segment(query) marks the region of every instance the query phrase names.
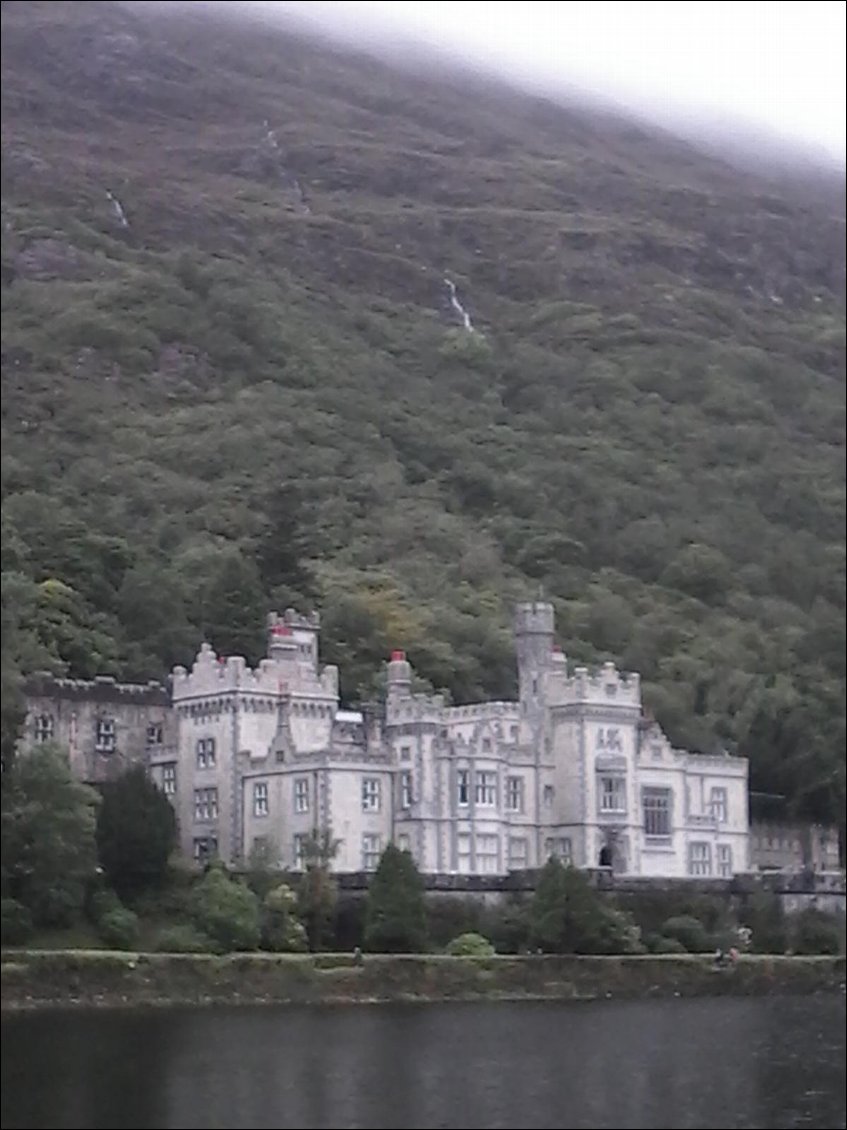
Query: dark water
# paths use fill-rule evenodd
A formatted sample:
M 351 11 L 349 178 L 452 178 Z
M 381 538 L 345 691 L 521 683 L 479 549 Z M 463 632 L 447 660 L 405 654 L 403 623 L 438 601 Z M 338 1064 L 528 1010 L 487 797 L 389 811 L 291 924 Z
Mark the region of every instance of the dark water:
M 842 996 L 816 997 L 567 1004 L 488 1004 L 181 1010 L 32 1014 L 4 1018 L 2 1032 L 2 1127 L 13 1128 L 390 1128 L 700 1128 L 845 1128 L 845 1004 Z

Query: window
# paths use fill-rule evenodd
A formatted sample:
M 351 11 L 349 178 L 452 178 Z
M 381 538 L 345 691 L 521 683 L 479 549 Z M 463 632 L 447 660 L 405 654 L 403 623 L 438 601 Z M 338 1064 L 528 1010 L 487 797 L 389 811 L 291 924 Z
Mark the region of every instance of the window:
M 515 870 L 523 870 L 527 868 L 528 864 L 528 843 L 526 838 L 520 837 L 510 837 L 508 843 L 508 858 L 509 868 Z
M 381 781 L 377 778 L 364 778 L 362 782 L 362 810 L 366 812 L 376 812 L 380 811 L 381 805 Z
M 692 876 L 707 876 L 711 875 L 711 844 L 703 842 L 693 842 L 689 844 L 689 874 Z
M 193 853 L 194 859 L 198 862 L 205 862 L 217 856 L 218 844 L 216 837 L 196 837 L 193 842 Z
M 670 810 L 672 790 L 665 788 L 645 787 L 642 792 L 642 798 L 644 829 L 645 835 L 649 837 L 669 837 L 671 833 Z
M 405 852 L 410 852 L 410 838 L 408 834 L 400 834 L 397 839 L 397 845 L 399 850 Z
M 306 834 L 298 834 L 293 837 L 293 866 L 295 870 L 303 870 L 305 866 L 306 854 L 306 848 L 308 837 Z
M 362 858 L 363 870 L 369 872 L 376 871 L 379 864 L 381 853 L 381 837 L 377 834 L 364 834 L 362 838 Z
M 478 835 L 476 839 L 476 856 L 477 872 L 485 874 L 490 874 L 499 872 L 499 838 L 495 835 Z
M 216 761 L 216 756 L 215 739 L 210 737 L 198 739 L 196 749 L 196 763 L 198 769 L 210 769 L 215 767 Z
M 471 870 L 471 837 L 467 834 L 459 834 L 457 837 L 457 861 L 459 874 L 469 874 Z
M 295 813 L 308 813 L 309 809 L 309 781 L 307 777 L 298 777 L 294 779 L 294 809 Z
M 98 719 L 96 724 L 95 743 L 96 751 L 102 753 L 112 753 L 116 748 L 116 730 L 114 718 L 105 717 Z
M 163 723 L 150 723 L 147 728 L 147 744 L 150 746 L 161 746 L 163 743 Z
M 201 821 L 218 819 L 218 791 L 216 787 L 198 789 L 194 790 L 194 799 L 195 821 Z
M 519 776 L 509 776 L 506 780 L 506 807 L 508 811 L 522 813 L 524 810 L 524 779 Z
M 517 741 L 518 737 L 519 730 L 517 725 L 512 725 L 510 728 L 510 736 L 513 741 Z
M 554 789 L 552 785 L 545 785 L 543 791 L 543 797 L 544 805 L 548 808 L 552 806 L 554 797 Z
M 457 801 L 459 806 L 467 806 L 469 803 L 469 771 L 465 769 L 461 769 L 457 771 Z
M 717 867 L 718 875 L 723 878 L 730 878 L 733 874 L 732 849 L 730 845 L 718 845 L 717 850 Z
M 253 785 L 253 813 L 254 817 L 266 817 L 269 813 L 269 794 L 267 782 L 255 782 Z
M 46 714 L 35 717 L 34 728 L 34 737 L 36 742 L 42 743 L 52 740 L 54 733 L 54 720 L 52 715 Z
M 400 747 L 400 760 L 403 762 L 409 762 L 411 759 L 411 747 L 408 745 L 404 745 Z
M 549 838 L 545 840 L 545 855 L 549 858 L 555 857 L 565 864 L 570 864 L 572 855 L 571 846 L 571 842 L 569 838 Z
M 710 795 L 709 808 L 711 816 L 719 823 L 726 823 L 728 816 L 728 802 L 727 789 L 724 787 L 713 787 L 710 791 Z
M 400 789 L 400 800 L 401 808 L 408 809 L 412 806 L 413 801 L 412 784 L 412 776 L 411 772 L 405 771 L 401 774 Z
M 626 780 L 624 776 L 619 774 L 603 774 L 598 776 L 598 805 L 600 813 L 624 813 L 626 809 Z
M 162 766 L 161 788 L 165 795 L 172 796 L 176 794 L 177 788 L 177 768 L 176 763 L 170 763 Z
M 496 773 L 489 771 L 481 771 L 476 774 L 475 783 L 475 803 L 479 806 L 483 806 L 490 807 L 496 805 Z
M 482 739 L 481 746 L 483 752 L 491 752 L 491 740 L 488 736 Z

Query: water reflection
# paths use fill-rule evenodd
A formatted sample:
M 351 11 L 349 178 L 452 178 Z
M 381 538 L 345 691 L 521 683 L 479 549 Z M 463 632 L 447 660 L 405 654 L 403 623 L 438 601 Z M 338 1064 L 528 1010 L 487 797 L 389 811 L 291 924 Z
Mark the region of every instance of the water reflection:
M 515 1004 L 192 1010 L 85 1014 L 70 1013 L 7 1017 L 3 1024 L 2 1121 L 3 1128 L 266 1128 L 497 1128 L 524 1127 L 777 1128 L 802 1126 L 836 1130 L 845 1126 L 844 998 L 830 997 L 574 1004 Z

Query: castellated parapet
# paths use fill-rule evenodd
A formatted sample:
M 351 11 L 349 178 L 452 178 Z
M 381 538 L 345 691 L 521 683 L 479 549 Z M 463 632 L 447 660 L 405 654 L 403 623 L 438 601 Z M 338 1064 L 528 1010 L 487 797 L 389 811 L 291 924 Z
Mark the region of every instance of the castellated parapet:
M 575 667 L 571 673 L 561 678 L 549 679 L 548 705 L 573 705 L 615 708 L 627 708 L 641 712 L 641 693 L 640 676 L 636 673 L 620 672 L 614 663 L 609 662 L 594 670 L 584 667 Z

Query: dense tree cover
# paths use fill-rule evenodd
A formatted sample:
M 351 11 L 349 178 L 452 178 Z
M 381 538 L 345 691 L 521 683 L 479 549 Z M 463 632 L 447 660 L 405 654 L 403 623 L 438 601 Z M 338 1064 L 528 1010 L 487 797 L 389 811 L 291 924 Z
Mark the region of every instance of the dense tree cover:
M 604 901 L 592 887 L 586 875 L 572 866 L 565 866 L 555 857 L 551 857 L 541 871 L 529 911 L 529 936 L 531 945 L 546 953 L 578 953 L 589 954 L 643 952 L 638 932 L 629 916 Z
M 223 30 L 205 13 L 153 17 L 148 6 L 21 4 L 3 6 L 3 758 L 20 714 L 19 673 L 36 670 L 149 678 L 190 659 L 201 639 L 257 659 L 265 611 L 293 603 L 322 610 L 326 659 L 340 663 L 348 701 L 373 694 L 388 650 L 405 646 L 422 678 L 460 700 L 513 693 L 510 604 L 542 589 L 555 600 L 563 645 L 575 662 L 612 660 L 642 673 L 646 702 L 676 742 L 698 749 L 729 748 L 751 756 L 753 788 L 786 794 L 800 814 L 844 820 L 844 186 L 810 178 L 798 188 L 737 170 L 627 122 L 560 108 L 464 77 L 407 75 L 246 22 Z M 443 275 L 448 271 L 479 332 L 469 335 L 451 321 Z M 106 191 L 119 196 L 129 226 L 118 219 Z
M 161 883 L 166 873 L 170 857 L 177 845 L 177 832 L 175 812 L 167 797 L 149 777 L 143 766 L 136 766 L 101 786 L 102 801 L 97 814 L 96 839 L 99 860 L 107 878 L 120 895 L 137 893 L 147 887 Z
M 46 743 L 24 758 L 15 759 L 2 776 L 2 896 L 25 908 L 35 926 L 64 926 L 82 910 L 89 885 L 95 880 L 98 867 L 95 836 L 96 811 L 99 800 L 97 793 L 73 777 L 65 752 Z
M 364 940 L 366 949 L 377 952 L 421 952 L 426 948 L 427 936 L 423 880 L 410 853 L 399 849 L 390 843 L 383 853 L 368 891 Z

